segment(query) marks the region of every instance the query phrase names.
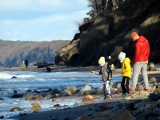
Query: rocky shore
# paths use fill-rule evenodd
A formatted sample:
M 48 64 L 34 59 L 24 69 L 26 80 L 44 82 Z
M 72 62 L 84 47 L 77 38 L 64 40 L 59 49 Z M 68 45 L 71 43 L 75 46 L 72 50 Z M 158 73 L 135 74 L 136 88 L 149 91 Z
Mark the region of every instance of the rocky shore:
M 156 71 L 149 71 L 149 76 L 150 88 L 149 92 L 146 92 L 142 89 L 144 89 L 144 84 L 142 80 L 136 89 L 136 93 L 131 96 L 127 97 L 123 97 L 121 93 L 120 87 L 120 83 L 114 83 L 112 86 L 112 92 L 113 94 L 112 99 L 106 99 L 104 100 L 100 92 L 100 90 L 98 95 L 98 90 L 92 90 L 94 89 L 89 90 L 85 90 L 80 94 L 81 89 L 79 92 L 74 93 L 74 87 L 72 86 L 67 88 L 60 93 L 55 93 L 54 95 L 56 96 L 50 96 L 50 98 L 44 97 L 44 93 L 46 95 L 52 95 L 50 94 L 57 91 L 53 90 L 48 90 L 48 92 L 44 91 L 41 92 L 37 91 L 38 92 L 34 96 L 29 94 L 17 96 L 15 96 L 19 94 L 15 94 L 14 98 L 19 97 L 26 97 L 26 99 L 31 100 L 35 103 L 32 104 L 31 112 L 29 113 L 24 113 L 22 109 L 17 107 L 12 109 L 11 112 L 13 112 L 22 111 L 17 115 L 9 119 L 20 120 L 153 120 L 159 120 L 160 118 L 160 112 L 159 114 L 160 108 L 160 74 L 159 69 L 158 67 Z M 47 110 L 49 111 L 44 111 L 40 104 L 38 104 L 38 101 L 44 99 L 48 99 L 52 98 L 52 101 L 56 101 L 57 97 L 63 100 L 64 99 L 66 98 L 71 99 L 77 97 L 81 99 L 80 101 L 75 103 L 75 105 L 71 107 L 67 106 L 62 106 L 59 104 L 57 104 L 52 107 L 54 109 Z M 58 71 L 79 71 L 77 72 L 83 71 L 90 72 L 93 70 L 97 70 L 97 67 L 92 66 L 94 67 L 80 68 L 71 68 L 73 69 L 65 68 L 60 67 L 62 68 L 55 69 Z M 113 71 L 114 75 L 120 75 L 120 69 L 116 69 L 114 70 Z M 0 119 L 6 119 L 2 116 L 0 116 Z M 54 69 L 53 67 L 52 70 Z

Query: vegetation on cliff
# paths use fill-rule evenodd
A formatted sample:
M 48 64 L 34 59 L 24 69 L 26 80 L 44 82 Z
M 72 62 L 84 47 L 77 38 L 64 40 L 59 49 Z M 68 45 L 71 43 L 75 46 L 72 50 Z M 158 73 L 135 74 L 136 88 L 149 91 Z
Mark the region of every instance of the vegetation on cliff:
M 134 43 L 129 36 L 132 31 L 137 31 L 140 35 L 144 35 L 149 41 L 151 46 L 151 52 L 149 62 L 159 63 L 160 51 L 158 47 L 160 44 L 160 37 L 159 33 L 160 29 L 160 13 L 159 15 L 160 8 L 160 4 L 159 0 L 151 0 L 153 1 L 143 0 L 140 1 L 136 0 L 123 0 L 120 2 L 110 3 L 106 3 L 106 0 L 100 0 L 99 2 L 96 0 L 89 0 L 90 5 L 93 9 L 88 13 L 90 16 L 90 18 L 85 18 L 83 24 L 79 26 L 79 33 L 76 33 L 72 41 L 67 45 L 60 50 L 57 55 L 55 61 L 56 65 L 62 65 L 62 64 L 70 66 L 84 66 L 97 65 L 97 62 L 100 56 L 107 56 L 111 55 L 114 60 L 115 65 L 117 66 L 120 64 L 117 60 L 118 53 L 122 51 L 126 52 L 128 57 L 132 60 L 134 53 Z M 119 0 L 114 0 L 117 1 Z

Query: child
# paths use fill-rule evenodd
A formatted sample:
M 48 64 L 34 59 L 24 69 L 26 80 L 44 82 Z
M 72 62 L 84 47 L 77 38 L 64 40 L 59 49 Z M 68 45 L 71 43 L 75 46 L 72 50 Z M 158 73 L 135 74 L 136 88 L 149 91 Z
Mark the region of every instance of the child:
M 129 96 L 129 81 L 131 77 L 131 70 L 130 59 L 127 57 L 126 59 L 126 54 L 124 52 L 120 52 L 120 54 L 118 56 L 119 61 L 120 59 L 122 71 L 122 76 L 123 76 L 121 85 L 123 93 L 124 98 L 125 96 Z
M 110 85 L 110 80 L 106 78 L 108 78 L 107 75 L 108 77 L 107 71 L 108 71 L 107 67 L 107 63 L 105 61 L 105 57 L 100 57 L 99 61 L 98 59 L 98 63 L 100 66 L 100 70 L 102 74 L 103 88 L 104 99 L 106 99 L 108 93 L 108 98 L 112 99 L 111 98 L 111 93 L 110 87 L 109 83 Z M 106 92 L 107 90 L 107 94 Z
M 111 56 L 108 56 L 106 59 L 107 63 L 108 75 L 107 79 L 110 80 L 112 79 L 112 69 L 111 65 L 113 64 L 113 60 L 112 60 Z

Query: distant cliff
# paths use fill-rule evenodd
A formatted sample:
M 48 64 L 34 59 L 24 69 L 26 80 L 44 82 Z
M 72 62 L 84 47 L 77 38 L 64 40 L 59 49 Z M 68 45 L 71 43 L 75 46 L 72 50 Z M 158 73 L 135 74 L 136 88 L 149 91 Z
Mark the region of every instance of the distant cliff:
M 75 35 L 73 40 L 67 45 L 62 48 L 58 53 L 55 60 L 56 64 L 60 65 L 64 64 L 70 66 L 84 66 L 97 65 L 97 62 L 100 56 L 106 56 L 111 55 L 114 60 L 115 65 L 118 65 L 119 63 L 117 60 L 118 53 L 122 51 L 126 52 L 128 57 L 133 61 L 134 49 L 134 43 L 129 36 L 132 31 L 137 31 L 140 35 L 144 35 L 149 41 L 151 46 L 151 52 L 150 56 L 149 61 L 156 63 L 160 62 L 160 48 L 159 50 L 160 42 L 160 4 L 159 0 L 126 0 L 117 10 L 108 12 L 109 11 L 104 11 L 93 18 L 89 20 L 84 22 L 79 28 L 80 32 Z
M 6 41 L 0 40 L 0 66 L 3 67 L 16 67 L 21 65 L 23 61 L 23 60 L 28 59 L 29 63 L 29 64 L 33 64 L 37 62 L 43 61 L 48 62 L 52 62 L 53 64 L 57 51 L 58 51 L 64 46 L 70 42 L 68 41 L 64 41 L 60 40 L 48 42 L 39 42 L 21 41 Z

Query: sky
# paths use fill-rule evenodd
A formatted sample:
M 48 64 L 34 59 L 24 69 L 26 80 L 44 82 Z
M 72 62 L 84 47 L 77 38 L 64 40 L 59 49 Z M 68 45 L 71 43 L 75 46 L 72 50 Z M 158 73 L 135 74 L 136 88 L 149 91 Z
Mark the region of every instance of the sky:
M 0 0 L 0 39 L 4 40 L 21 41 L 42 41 L 63 40 L 72 40 L 75 34 L 75 33 L 79 32 L 78 30 L 79 24 L 83 23 L 83 18 L 88 17 L 90 17 L 85 14 L 91 10 L 88 6 L 88 1 L 86 0 Z

